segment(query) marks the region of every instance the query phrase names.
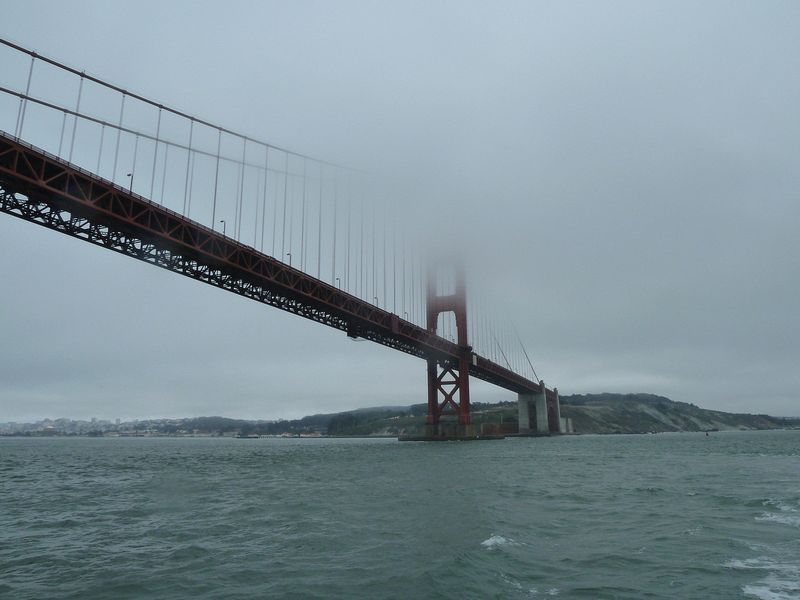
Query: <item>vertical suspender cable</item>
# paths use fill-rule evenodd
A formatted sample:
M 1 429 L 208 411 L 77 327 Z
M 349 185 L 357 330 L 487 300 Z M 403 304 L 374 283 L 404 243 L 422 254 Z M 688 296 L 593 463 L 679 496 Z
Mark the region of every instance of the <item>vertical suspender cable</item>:
M 519 349 L 516 347 L 514 347 L 515 365 L 517 372 L 520 372 L 521 370 Z
M 506 346 L 509 350 L 511 366 L 511 371 L 516 371 L 517 366 L 516 363 L 516 354 L 515 349 L 510 342 L 510 335 L 507 329 L 506 331 L 505 338 L 504 343 L 505 341 Z
M 478 352 L 478 325 L 476 313 L 476 305 L 477 301 L 473 295 L 470 287 L 470 293 L 469 293 L 467 309 L 468 321 L 468 339 L 467 341 L 468 345 L 472 346 L 474 352 Z
M 137 133 L 135 136 L 134 153 L 132 167 L 130 174 L 130 185 L 129 189 L 132 194 L 133 192 L 133 184 L 136 171 L 136 166 L 138 154 L 139 136 Z
M 242 176 L 242 164 L 234 160 L 233 162 L 237 167 L 236 171 L 237 173 L 237 177 L 236 184 L 234 188 L 235 193 L 234 202 L 234 217 L 232 225 L 233 227 L 233 231 L 232 238 L 239 240 L 239 229 L 241 214 L 240 207 L 241 209 L 241 193 L 240 195 Z
M 259 226 L 260 204 L 262 196 L 262 182 L 260 168 L 255 167 L 256 183 L 255 187 L 254 204 L 255 213 L 254 218 L 254 234 L 252 247 L 255 249 L 258 248 L 258 241 L 259 237 L 258 234 Z
M 253 248 L 258 248 L 259 210 L 260 212 L 259 202 L 262 197 L 261 187 L 262 183 L 261 182 L 260 169 L 257 167 L 256 174 L 257 177 L 256 182 L 256 189 L 254 205 L 255 209 L 254 224 L 254 229 Z
M 382 256 L 383 268 L 382 266 L 383 282 L 383 292 L 382 296 L 384 300 L 384 308 L 388 307 L 387 288 L 386 257 L 386 252 L 387 248 L 386 244 L 387 230 L 387 208 L 384 206 L 383 213 L 383 230 L 382 243 L 383 247 Z
M 495 362 L 501 365 L 501 358 L 499 350 L 500 348 L 497 342 L 496 336 L 499 335 L 499 327 L 494 320 L 492 323 L 492 334 L 495 341 Z
M 364 262 L 365 257 L 364 252 L 364 198 L 362 193 L 360 203 L 360 236 L 359 243 L 360 247 L 359 254 L 360 263 L 359 268 L 360 281 L 359 285 L 360 295 L 364 299 L 366 295 L 365 282 L 365 276 Z
M 491 358 L 491 350 L 489 327 L 489 322 L 487 312 L 484 306 L 482 317 L 483 325 L 483 338 L 484 350 L 487 354 L 487 358 Z
M 318 238 L 317 247 L 318 251 L 317 270 L 317 279 L 321 279 L 321 257 L 322 241 L 321 237 L 322 231 L 323 203 L 323 165 L 320 161 L 319 166 L 319 189 L 318 212 Z
M 160 194 L 160 204 L 164 204 L 165 185 L 167 174 L 167 168 L 168 154 L 170 146 L 169 144 L 165 143 L 164 155 L 162 169 L 162 178 Z
M 241 162 L 233 161 L 236 166 L 237 177 L 234 189 L 235 194 L 234 201 L 234 216 L 232 225 L 233 227 L 233 231 L 232 238 L 239 240 L 239 230 L 241 214 L 240 210 L 242 199 L 240 194 L 242 178 L 242 166 Z
M 339 180 L 338 175 L 334 170 L 334 188 L 333 211 L 333 226 L 332 249 L 332 256 L 331 265 L 332 269 L 331 274 L 331 284 L 336 286 L 336 257 L 337 241 L 338 195 L 338 182 Z
M 486 355 L 485 348 L 485 324 L 483 316 L 483 298 L 481 297 L 476 315 L 478 331 L 477 330 L 478 336 L 477 343 L 478 353 L 482 355 Z
M 522 372 L 521 358 L 519 350 L 519 348 L 515 346 L 514 349 L 514 354 L 516 358 L 515 363 L 515 367 L 516 365 L 517 372 Z M 512 333 L 513 331 L 513 324 L 512 326 Z
M 417 306 L 419 302 L 419 298 L 417 298 L 417 278 L 419 276 L 415 273 L 417 265 L 416 257 L 414 253 L 414 248 L 412 245 L 411 250 L 411 260 L 409 261 L 411 264 L 411 319 L 415 321 L 420 318 L 420 312 Z M 405 267 L 403 269 L 405 272 Z
M 296 185 L 293 185 L 293 192 L 289 207 L 289 240 L 288 251 L 289 263 L 291 267 L 293 255 L 293 222 L 295 203 L 295 191 Z
M 427 322 L 428 300 L 427 293 L 426 270 L 429 260 L 420 256 L 419 267 L 420 275 L 419 273 L 420 289 L 419 293 L 420 295 L 420 319 L 423 324 Z
M 265 145 L 265 162 L 264 185 L 262 208 L 261 238 L 260 250 L 263 254 L 264 245 L 265 223 L 265 217 L 268 192 L 268 184 L 269 180 L 268 176 L 269 168 L 269 146 Z
M 484 348 L 487 353 L 487 358 L 491 358 L 492 354 L 491 352 L 490 333 L 490 325 L 487 312 L 484 307 L 483 320 L 483 324 L 484 330 L 483 334 L 484 342 Z
M 469 342 L 473 347 L 475 352 L 481 354 L 481 345 L 479 313 L 478 311 L 479 307 L 478 304 L 479 300 L 471 295 L 470 299 L 471 315 L 469 325 L 470 338 Z
M 489 345 L 485 342 L 487 341 L 486 330 L 486 321 L 485 310 L 482 302 L 481 307 L 481 312 L 479 316 L 481 327 L 481 354 L 490 359 L 489 351 Z
M 397 248 L 397 231 L 396 214 L 394 215 L 393 232 L 392 254 L 393 284 L 392 286 L 393 290 L 393 313 L 397 314 L 397 272 L 396 274 L 397 260 L 396 256 Z
M 497 336 L 498 342 L 498 349 L 505 363 L 507 368 L 511 368 L 508 362 L 507 356 L 503 347 L 505 334 L 505 330 L 502 321 L 498 326 Z
M 62 152 L 63 140 L 65 132 L 66 118 L 67 114 L 65 111 L 63 114 L 59 146 L 57 154 L 60 158 Z
M 306 205 L 307 172 L 307 161 L 305 157 L 303 157 L 303 181 L 302 190 L 301 213 L 301 231 L 300 254 L 300 269 L 305 271 L 305 227 Z
M 101 127 L 101 135 L 98 153 L 98 158 L 95 173 L 100 175 L 100 170 L 102 153 L 104 144 L 105 130 L 105 123 L 103 123 Z
M 452 342 L 454 338 L 455 311 L 454 310 L 447 313 L 447 338 Z M 449 292 L 455 289 L 453 284 L 454 274 L 446 271 L 444 275 L 445 283 L 442 284 Z
M 253 248 L 258 248 L 258 232 L 259 228 L 260 200 L 262 196 L 262 181 L 260 172 L 260 168 L 256 170 L 256 189 L 254 205 L 255 209 L 254 224 L 254 229 Z
M 236 238 L 239 239 L 242 237 L 241 228 L 242 230 L 243 207 L 244 187 L 246 153 L 247 138 L 243 138 L 243 144 L 242 159 L 239 168 L 237 191 L 238 198 L 235 215 L 236 229 Z
M 27 98 L 30 93 L 31 82 L 33 69 L 36 58 L 36 54 L 34 52 L 31 57 L 31 62 L 28 75 L 25 93 L 25 98 L 20 98 L 20 102 L 15 130 L 15 137 L 19 139 L 22 135 L 27 104 Z
M 158 154 L 160 134 L 161 121 L 162 117 L 162 107 L 159 105 L 158 114 L 156 134 L 155 145 L 152 170 L 151 177 L 151 184 L 150 188 L 149 199 L 153 199 L 154 184 L 155 180 L 156 169 Z
M 511 355 L 511 360 L 512 370 L 516 371 L 517 367 L 516 360 L 516 354 L 515 349 L 511 343 L 511 337 L 510 332 L 507 328 L 505 338 L 506 347 L 508 348 Z M 508 325 L 505 326 L 508 328 Z
M 405 314 L 406 302 L 406 237 L 404 234 L 402 237 L 402 294 L 401 311 Z
M 427 302 L 425 294 L 424 267 L 425 262 L 421 253 L 418 257 L 417 267 L 418 265 L 418 288 L 419 310 L 418 317 L 420 323 L 424 325 L 427 315 Z
M 77 100 L 73 127 L 69 154 L 68 161 L 72 163 L 72 159 L 76 134 L 77 125 L 78 121 L 78 114 L 80 111 L 80 107 L 82 96 L 82 91 L 84 80 L 84 76 L 82 72 L 80 79 L 78 98 Z
M 197 155 L 191 155 L 191 163 L 189 180 L 188 191 L 188 199 L 186 216 L 188 217 L 191 212 L 191 208 L 193 185 L 194 175 L 197 159 Z
M 215 227 L 216 219 L 216 209 L 218 189 L 219 173 L 222 129 L 218 129 L 218 142 L 216 158 L 215 177 L 213 197 L 212 208 L 212 220 L 211 225 L 212 231 Z
M 279 181 L 276 181 L 275 188 L 275 192 L 273 206 L 272 234 L 272 254 L 273 258 L 275 257 L 277 248 L 277 237 L 278 193 L 278 189 Z M 276 168 L 276 173 L 278 172 Z
M 255 200 L 254 205 L 255 209 L 254 224 L 254 229 L 253 248 L 258 248 L 258 240 L 259 218 L 260 209 L 259 202 L 262 195 L 262 181 L 260 172 L 257 171 Z
M 186 170 L 184 190 L 183 208 L 182 213 L 184 216 L 188 216 L 187 208 L 189 176 L 190 172 L 190 166 L 192 155 L 193 130 L 194 128 L 194 119 L 191 119 L 190 124 L 190 129 L 188 146 L 187 155 Z
M 347 204 L 347 225 L 346 256 L 345 279 L 345 287 L 347 291 L 350 291 L 350 258 L 351 236 L 351 225 L 352 203 L 352 198 L 348 185 Z
M 126 95 L 127 94 L 123 93 L 121 101 L 119 120 L 118 124 L 116 145 L 114 159 L 111 181 L 115 180 L 118 161 L 119 149 L 122 130 L 121 128 L 122 126 Z
M 281 261 L 285 262 L 285 256 L 286 220 L 287 201 L 288 183 L 288 175 L 289 155 L 287 151 L 285 154 L 284 183 L 283 206 L 283 212 L 282 217 L 283 221 L 282 228 Z

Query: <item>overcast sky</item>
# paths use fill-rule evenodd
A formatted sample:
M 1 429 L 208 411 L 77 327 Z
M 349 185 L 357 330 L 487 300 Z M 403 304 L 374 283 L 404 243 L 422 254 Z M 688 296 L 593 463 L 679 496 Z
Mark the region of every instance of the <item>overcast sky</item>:
M 652 392 L 712 409 L 800 416 L 800 319 L 797 302 L 800 287 L 800 2 L 782 2 L 260 2 L 5 2 L 0 36 L 180 109 L 295 150 L 404 180 L 416 191 L 405 207 L 433 218 L 421 230 L 458 242 L 472 259 L 472 283 L 496 299 L 497 311 L 512 315 L 540 376 L 563 393 Z M 374 405 L 425 402 L 425 363 L 370 342 L 352 342 L 339 332 L 0 213 L 0 421 L 53 417 L 129 418 L 220 414 L 233 417 L 286 418 Z M 511 393 L 473 380 L 474 401 L 514 400 Z

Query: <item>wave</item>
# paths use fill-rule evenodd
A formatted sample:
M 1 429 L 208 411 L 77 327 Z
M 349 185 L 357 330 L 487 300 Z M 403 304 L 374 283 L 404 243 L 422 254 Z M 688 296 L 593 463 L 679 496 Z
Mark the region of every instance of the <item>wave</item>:
M 794 581 L 784 580 L 773 576 L 769 576 L 756 584 L 746 585 L 742 587 L 743 594 L 766 600 L 796 600 L 800 599 L 800 589 Z
M 481 545 L 489 549 L 493 549 L 501 546 L 508 545 L 517 545 L 517 542 L 509 538 L 504 537 L 499 535 L 492 534 L 489 538 L 481 542 Z
M 777 500 L 769 498 L 762 502 L 762 506 L 772 507 L 777 509 L 783 512 L 800 512 L 798 508 L 798 501 L 794 499 L 790 501 L 784 500 Z M 794 502 L 794 505 L 788 503 L 790 502 Z
M 560 594 L 560 589 L 553 587 L 544 589 L 534 588 L 529 588 L 526 595 L 533 596 L 556 596 Z M 504 573 L 501 573 L 499 578 L 519 592 L 524 592 L 524 588 L 520 582 Z
M 800 515 L 797 516 L 783 513 L 774 513 L 764 512 L 755 518 L 756 521 L 765 521 L 774 522 L 786 525 L 792 525 L 790 526 L 800 527 Z
M 770 571 L 766 577 L 756 582 L 742 586 L 742 592 L 746 595 L 766 600 L 800 600 L 800 565 L 784 563 L 763 556 L 744 560 L 733 559 L 725 563 L 725 567 L 742 570 Z

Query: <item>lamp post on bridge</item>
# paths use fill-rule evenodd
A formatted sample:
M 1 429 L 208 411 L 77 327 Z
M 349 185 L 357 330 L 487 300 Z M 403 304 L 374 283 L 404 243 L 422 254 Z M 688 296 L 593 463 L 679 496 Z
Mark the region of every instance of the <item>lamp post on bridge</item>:
M 129 191 L 129 193 L 133 194 L 132 193 L 133 179 L 133 173 L 131 172 L 132 173 L 127 173 L 127 177 L 130 178 Z
M 289 258 L 289 263 L 288 263 L 291 268 L 292 262 L 291 264 L 292 254 L 291 252 L 287 252 L 286 254 Z
M 222 224 L 223 228 L 223 236 L 226 236 L 226 221 L 223 219 L 222 218 L 219 222 Z
M 341 289 L 341 281 L 340 277 L 337 277 L 335 278 L 336 284 L 337 289 Z

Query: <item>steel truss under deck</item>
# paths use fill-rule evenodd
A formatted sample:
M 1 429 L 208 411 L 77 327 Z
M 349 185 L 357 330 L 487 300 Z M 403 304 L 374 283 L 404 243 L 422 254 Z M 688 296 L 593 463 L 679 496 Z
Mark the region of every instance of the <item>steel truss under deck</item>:
M 541 385 L 472 352 L 471 347 L 453 343 L 429 331 L 198 223 L 0 131 L 0 211 L 264 303 L 346 332 L 349 336 L 364 338 L 418 357 L 435 361 L 445 368 L 456 368 L 465 358 L 469 365 L 469 374 L 517 393 L 541 393 Z

